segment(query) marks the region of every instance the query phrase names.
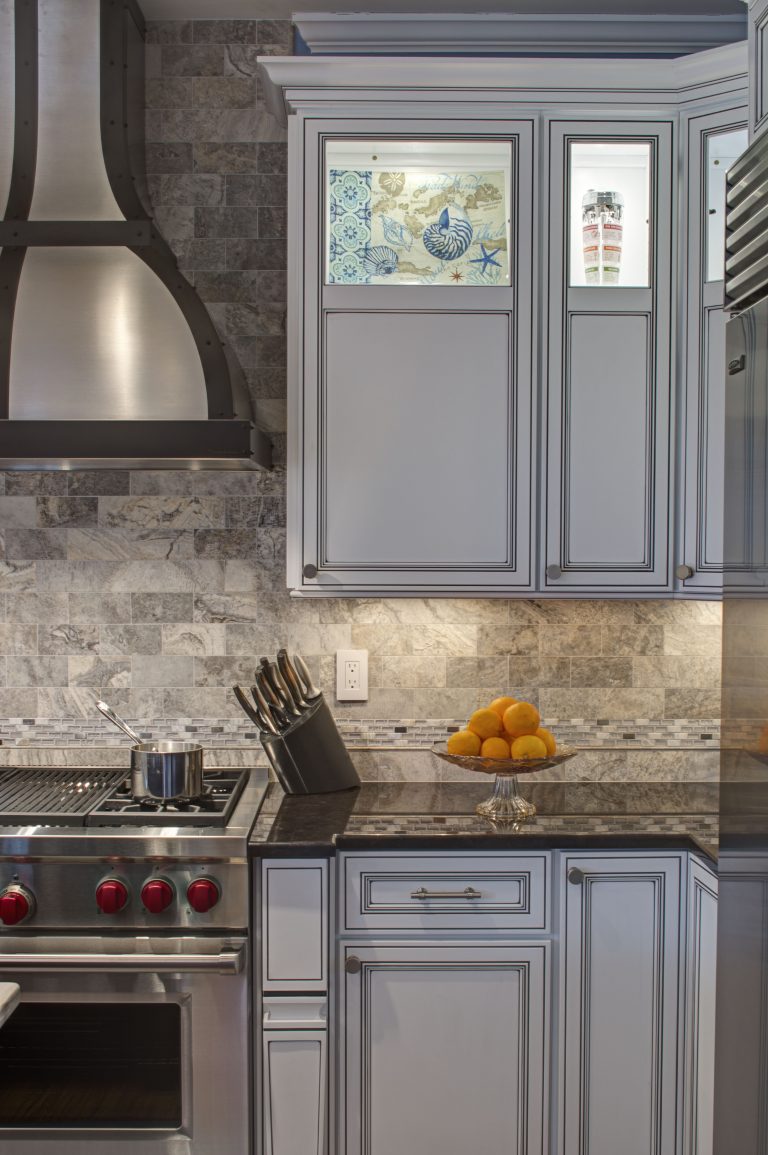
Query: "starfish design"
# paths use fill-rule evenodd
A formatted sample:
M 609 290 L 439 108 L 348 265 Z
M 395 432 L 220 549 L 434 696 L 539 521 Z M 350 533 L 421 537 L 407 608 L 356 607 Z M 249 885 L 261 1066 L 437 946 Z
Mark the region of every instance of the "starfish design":
M 451 279 L 456 282 L 460 282 L 463 278 L 463 274 L 457 270 L 451 273 Z
M 497 267 L 501 268 L 501 263 L 493 259 L 500 250 L 500 247 L 495 249 L 491 252 L 487 251 L 482 241 L 480 244 L 482 255 L 480 258 L 472 259 L 470 263 L 480 263 L 482 266 L 481 273 L 485 273 L 489 265 L 493 265 Z

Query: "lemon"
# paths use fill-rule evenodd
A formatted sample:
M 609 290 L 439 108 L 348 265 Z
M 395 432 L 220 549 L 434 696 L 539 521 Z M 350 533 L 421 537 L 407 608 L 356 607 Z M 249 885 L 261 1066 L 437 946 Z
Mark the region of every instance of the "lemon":
M 554 735 L 547 729 L 539 726 L 535 736 L 541 739 L 544 743 L 546 747 L 548 756 L 552 756 L 556 753 L 557 745 Z
M 534 735 L 538 729 L 541 721 L 539 712 L 531 703 L 520 701 L 508 707 L 503 716 L 503 722 L 504 728 L 508 734 L 515 738 L 525 735 Z
M 541 759 L 547 757 L 547 749 L 544 742 L 539 738 L 532 734 L 527 734 L 516 738 L 512 743 L 511 750 L 511 754 L 514 759 L 526 760 Z
M 492 758 L 508 758 L 510 754 L 510 749 L 506 740 L 500 737 L 491 737 L 483 740 L 481 751 L 482 756 Z
M 446 742 L 446 747 L 448 752 L 455 755 L 464 755 L 475 756 L 480 753 L 481 745 L 481 740 L 478 735 L 466 729 L 450 734 Z
M 506 709 L 517 702 L 517 699 L 509 696 L 502 696 L 493 700 L 490 704 L 488 708 L 495 711 L 502 719 Z
M 502 721 L 497 712 L 489 708 L 483 708 L 474 712 L 469 720 L 467 728 L 483 739 L 500 736 L 502 729 Z

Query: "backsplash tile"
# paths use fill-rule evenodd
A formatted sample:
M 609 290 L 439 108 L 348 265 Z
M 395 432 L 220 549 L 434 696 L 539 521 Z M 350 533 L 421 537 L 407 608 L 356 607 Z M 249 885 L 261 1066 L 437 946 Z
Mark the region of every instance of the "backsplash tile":
M 234 348 L 245 372 L 258 420 L 274 438 L 277 464 L 272 473 L 163 470 L 0 473 L 0 645 L 0 737 L 5 744 L 119 747 L 125 740 L 97 714 L 92 703 L 102 694 L 143 731 L 193 733 L 208 745 L 251 749 L 263 760 L 255 731 L 232 698 L 232 681 L 250 682 L 258 658 L 284 644 L 301 652 L 333 703 L 336 648 L 365 647 L 370 653 L 370 701 L 333 705 L 365 778 L 446 780 L 457 773 L 427 752 L 430 744 L 464 723 L 470 712 L 504 690 L 537 701 L 562 742 L 602 747 L 569 763 L 573 777 L 673 777 L 682 773 L 670 747 L 703 747 L 700 776 L 714 776 L 718 738 L 720 607 L 710 603 L 535 601 L 495 599 L 291 599 L 285 589 L 286 142 L 284 130 L 266 113 L 256 75 L 256 55 L 292 52 L 289 22 L 258 20 L 160 21 L 147 25 L 148 172 L 158 225 L 207 306 L 223 340 Z M 663 747 L 664 766 L 642 747 Z

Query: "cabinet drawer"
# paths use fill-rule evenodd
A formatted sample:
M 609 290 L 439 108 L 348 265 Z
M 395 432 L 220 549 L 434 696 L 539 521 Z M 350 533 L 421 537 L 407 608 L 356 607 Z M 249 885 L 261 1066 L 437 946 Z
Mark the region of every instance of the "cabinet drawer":
M 455 854 L 441 855 L 369 855 L 347 854 L 342 856 L 340 875 L 343 890 L 342 901 L 345 930 L 472 930 L 482 928 L 528 931 L 546 929 L 549 923 L 549 856 L 545 853 L 534 855 Z

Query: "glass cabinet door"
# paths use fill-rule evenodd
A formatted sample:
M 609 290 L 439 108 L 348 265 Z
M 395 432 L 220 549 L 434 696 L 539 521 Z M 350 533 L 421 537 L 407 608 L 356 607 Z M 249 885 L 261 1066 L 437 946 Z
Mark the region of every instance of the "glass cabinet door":
M 495 141 L 347 139 L 325 143 L 325 284 L 366 285 L 510 286 L 511 282 L 511 205 L 512 141 Z
M 611 286 L 648 287 L 649 279 L 651 145 L 649 141 L 619 140 L 580 140 L 569 143 L 570 286 Z
M 724 277 L 725 245 L 725 207 L 726 188 L 725 179 L 728 170 L 738 157 L 747 149 L 748 133 L 745 127 L 722 132 L 708 133 L 706 140 L 706 282 L 722 281 Z

